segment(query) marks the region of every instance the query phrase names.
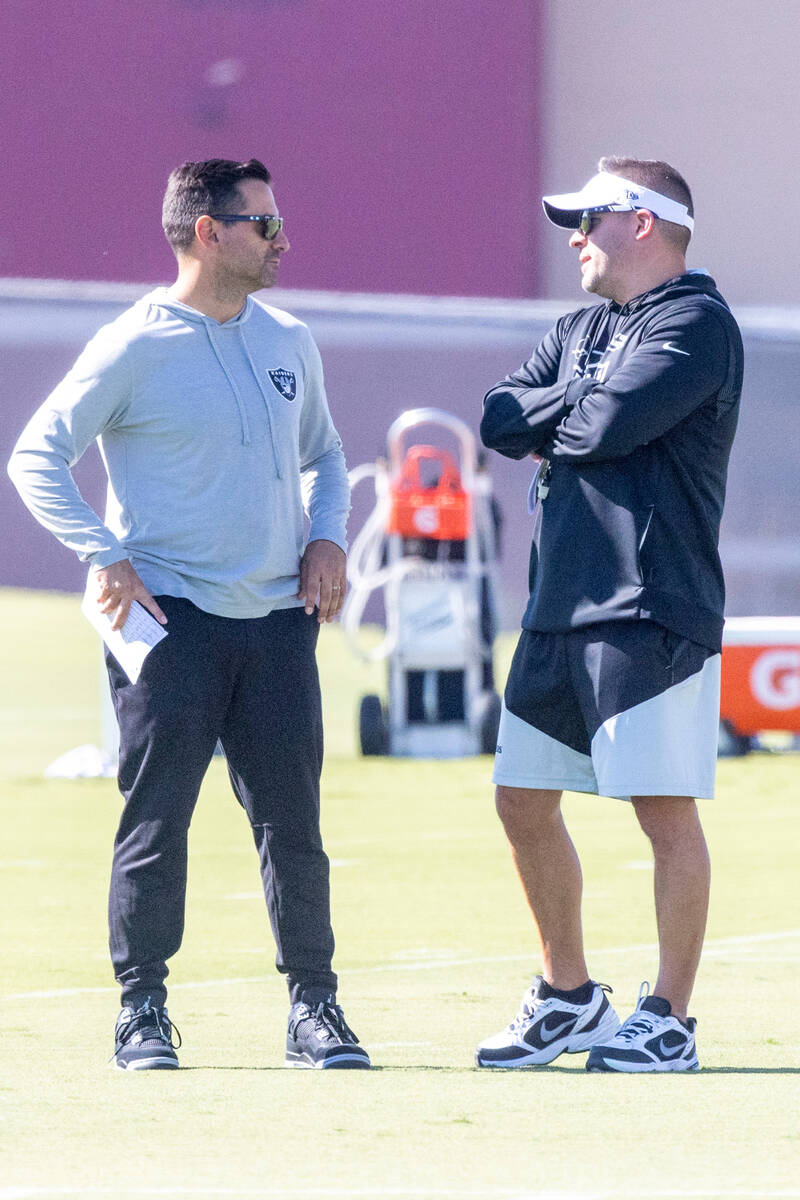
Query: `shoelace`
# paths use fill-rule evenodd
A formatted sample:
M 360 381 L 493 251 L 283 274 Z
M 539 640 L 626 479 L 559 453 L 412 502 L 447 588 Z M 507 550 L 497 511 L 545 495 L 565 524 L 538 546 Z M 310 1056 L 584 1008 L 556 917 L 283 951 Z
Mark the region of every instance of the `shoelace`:
M 528 1022 L 534 1016 L 536 1004 L 536 997 L 531 989 L 524 997 L 520 1008 L 518 1012 L 511 1022 L 508 1028 L 511 1033 L 515 1032 Z
M 528 990 L 523 998 L 521 1006 L 517 1014 L 511 1022 L 508 1028 L 510 1032 L 516 1032 L 519 1028 L 527 1023 L 535 1014 L 535 1010 L 537 1005 L 537 999 L 534 988 Z M 593 981 L 595 986 L 599 986 L 605 993 L 613 993 L 613 988 L 608 985 Z M 544 1003 L 543 1000 L 538 1003 Z
M 148 998 L 144 1005 L 139 1009 L 135 1011 L 125 1026 L 118 1031 L 118 1040 L 121 1045 L 125 1045 L 136 1032 L 153 1029 L 157 1038 L 165 1041 L 174 1049 L 180 1048 L 182 1044 L 182 1039 L 179 1029 L 170 1019 L 165 1008 L 160 1010 L 152 1006 Z M 177 1042 L 173 1040 L 173 1034 L 177 1036 Z
M 322 1002 L 312 1011 L 315 1022 L 315 1027 L 324 1029 L 333 1038 L 348 1041 L 354 1044 L 358 1044 L 359 1039 L 347 1025 L 341 1007 Z
M 628 1041 L 632 1041 L 641 1034 L 650 1034 L 654 1032 L 656 1025 L 656 1021 L 646 1016 L 634 1014 L 626 1020 L 617 1032 L 615 1036 L 621 1040 Z

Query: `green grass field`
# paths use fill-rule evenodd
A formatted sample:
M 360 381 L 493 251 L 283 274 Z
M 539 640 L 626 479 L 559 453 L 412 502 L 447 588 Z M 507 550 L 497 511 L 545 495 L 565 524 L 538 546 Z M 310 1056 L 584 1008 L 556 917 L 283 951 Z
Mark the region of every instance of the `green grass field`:
M 121 803 L 113 781 L 45 781 L 41 772 L 60 752 L 99 738 L 99 650 L 74 597 L 0 590 L 4 662 L 0 690 L 0 799 L 4 844 L 0 854 L 2 936 L 0 1103 L 0 1200 L 28 1197 L 250 1197 L 467 1198 L 493 1200 L 643 1200 L 647 1197 L 799 1197 L 800 929 L 796 856 L 800 759 L 760 754 L 720 763 L 717 799 L 702 806 L 715 872 L 707 947 L 693 1004 L 702 1072 L 694 1076 L 587 1076 L 582 1054 L 549 1068 L 506 1074 L 473 1069 L 474 1044 L 509 1021 L 538 962 L 531 926 L 494 811 L 488 757 L 452 762 L 360 760 L 354 753 L 354 714 L 359 694 L 380 686 L 380 674 L 353 661 L 335 628 L 324 629 L 319 652 L 328 713 L 323 825 L 331 858 L 340 994 L 348 1019 L 371 1052 L 376 1069 L 368 1073 L 287 1071 L 282 1068 L 287 1002 L 284 982 L 276 975 L 256 859 L 244 816 L 232 798 L 222 762 L 212 763 L 192 826 L 186 939 L 171 971 L 170 1013 L 184 1034 L 180 1073 L 125 1074 L 107 1066 L 118 1002 L 106 954 L 105 905 L 111 845 Z M 570 795 L 566 810 L 584 864 L 586 935 L 593 975 L 615 987 L 614 1003 L 629 1012 L 641 981 L 656 973 L 649 850 L 625 804 Z M 505 666 L 511 647 L 507 638 L 497 655 Z

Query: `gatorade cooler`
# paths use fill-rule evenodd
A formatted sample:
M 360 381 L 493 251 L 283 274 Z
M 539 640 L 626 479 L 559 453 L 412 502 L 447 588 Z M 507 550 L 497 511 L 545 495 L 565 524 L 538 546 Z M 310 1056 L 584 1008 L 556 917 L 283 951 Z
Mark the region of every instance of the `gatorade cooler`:
M 399 478 L 391 483 L 388 534 L 399 534 L 405 538 L 422 538 L 445 541 L 465 541 L 470 533 L 470 511 L 469 498 L 461 483 L 460 473 L 452 456 L 446 451 L 430 445 L 417 445 L 409 449 L 404 460 Z
M 800 734 L 800 617 L 750 617 L 727 619 L 724 626 L 721 672 L 721 720 L 731 734 L 744 739 L 763 731 L 782 730 Z

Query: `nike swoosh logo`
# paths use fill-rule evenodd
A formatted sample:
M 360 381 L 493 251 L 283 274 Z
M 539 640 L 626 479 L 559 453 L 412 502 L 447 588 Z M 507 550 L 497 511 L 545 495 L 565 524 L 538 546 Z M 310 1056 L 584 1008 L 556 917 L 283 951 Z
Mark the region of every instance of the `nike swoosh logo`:
M 550 1029 L 543 1020 L 538 1032 L 542 1042 L 546 1043 L 550 1042 L 560 1034 L 574 1026 L 576 1018 L 571 1018 L 566 1021 L 551 1029 Z
M 659 1043 L 658 1050 L 662 1058 L 670 1059 L 675 1058 L 686 1049 L 685 1043 L 674 1047 L 666 1047 L 662 1038 Z
M 687 356 L 691 356 L 690 353 L 682 350 L 672 344 L 671 341 L 668 341 L 663 344 L 662 348 L 669 351 Z

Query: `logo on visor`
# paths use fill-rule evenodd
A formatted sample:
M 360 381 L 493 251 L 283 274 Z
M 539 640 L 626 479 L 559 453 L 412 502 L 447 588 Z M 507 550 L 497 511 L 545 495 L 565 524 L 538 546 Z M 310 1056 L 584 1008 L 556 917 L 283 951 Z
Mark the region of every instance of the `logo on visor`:
M 269 376 L 273 384 L 279 393 L 288 401 L 293 401 L 296 396 L 296 378 L 293 372 L 282 368 L 274 369 L 268 371 Z

